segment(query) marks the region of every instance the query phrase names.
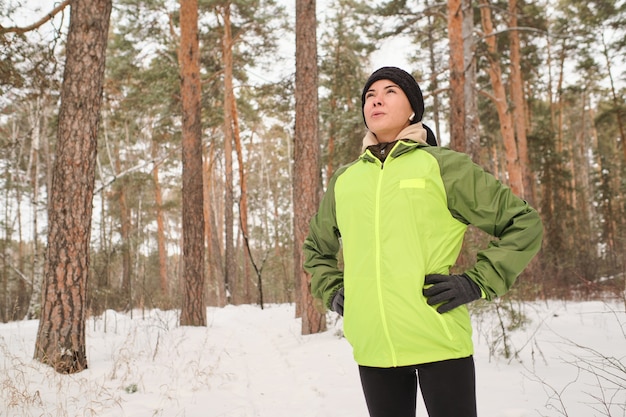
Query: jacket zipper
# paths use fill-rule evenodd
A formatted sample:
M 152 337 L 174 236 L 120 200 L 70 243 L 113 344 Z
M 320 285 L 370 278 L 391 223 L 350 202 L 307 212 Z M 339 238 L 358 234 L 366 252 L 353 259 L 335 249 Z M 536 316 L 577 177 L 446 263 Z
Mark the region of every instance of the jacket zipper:
M 382 185 L 384 173 L 383 167 L 384 165 L 381 161 L 381 169 L 378 177 L 378 181 L 376 193 L 375 220 L 376 266 L 376 277 L 378 297 L 381 318 L 384 334 L 389 347 L 392 358 L 392 363 L 394 367 L 397 366 L 397 359 L 395 349 L 392 342 L 387 324 L 386 312 L 383 304 L 381 276 L 381 260 L 380 237 L 380 202 Z

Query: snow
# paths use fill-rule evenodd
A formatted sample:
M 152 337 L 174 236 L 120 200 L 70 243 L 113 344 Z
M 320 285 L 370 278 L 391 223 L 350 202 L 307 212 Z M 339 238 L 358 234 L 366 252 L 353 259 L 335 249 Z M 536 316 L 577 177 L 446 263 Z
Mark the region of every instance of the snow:
M 340 319 L 332 313 L 328 314 L 329 330 L 320 334 L 304 336 L 300 334 L 300 320 L 295 318 L 293 304 L 259 306 L 246 305 L 207 309 L 208 327 L 179 327 L 176 311 L 134 311 L 133 316 L 109 311 L 87 322 L 87 348 L 89 369 L 74 375 L 62 375 L 32 359 L 38 321 L 25 321 L 0 324 L 0 416 L 134 416 L 235 417 L 239 416 L 298 417 L 367 417 L 367 412 L 361 391 L 357 368 L 348 343 L 342 336 Z M 493 308 L 473 313 L 479 416 L 486 417 L 567 416 L 571 417 L 626 416 L 626 317 L 623 304 L 594 302 L 567 303 L 553 301 L 548 303 L 527 303 L 517 306 L 527 318 L 525 325 L 507 332 L 507 342 L 513 354 L 509 360 L 500 353 L 504 346 L 499 319 Z M 417 416 L 427 416 L 420 399 Z

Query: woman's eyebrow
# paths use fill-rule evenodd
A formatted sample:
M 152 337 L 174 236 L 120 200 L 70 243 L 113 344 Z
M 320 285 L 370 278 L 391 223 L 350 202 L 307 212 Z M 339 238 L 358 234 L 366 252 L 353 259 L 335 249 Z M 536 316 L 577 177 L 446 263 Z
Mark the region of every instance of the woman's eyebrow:
M 401 88 L 396 84 L 392 83 L 392 84 L 387 85 L 382 89 L 385 90 L 391 88 Z M 366 94 L 370 92 L 374 92 L 377 91 L 373 88 L 371 88 L 367 90 Z

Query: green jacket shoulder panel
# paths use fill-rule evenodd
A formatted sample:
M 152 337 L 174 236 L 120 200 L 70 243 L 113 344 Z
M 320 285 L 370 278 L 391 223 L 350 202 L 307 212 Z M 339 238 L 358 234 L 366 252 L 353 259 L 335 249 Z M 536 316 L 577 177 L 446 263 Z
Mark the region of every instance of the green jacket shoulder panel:
M 498 239 L 490 243 L 487 249 L 478 252 L 476 264 L 465 273 L 480 285 L 487 299 L 502 295 L 509 290 L 515 280 L 540 249 L 543 233 L 543 226 L 537 211 L 528 205 L 528 203 L 514 194 L 509 187 L 503 184 L 495 177 L 471 161 L 468 155 L 445 148 L 423 148 L 439 161 L 442 177 L 448 198 L 448 207 L 453 216 L 464 223 L 473 225 Z

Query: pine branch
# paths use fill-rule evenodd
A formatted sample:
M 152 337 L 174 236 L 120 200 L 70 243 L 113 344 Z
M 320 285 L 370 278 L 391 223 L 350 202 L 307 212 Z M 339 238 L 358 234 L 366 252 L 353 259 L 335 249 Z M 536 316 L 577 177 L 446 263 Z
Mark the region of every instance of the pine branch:
M 65 0 L 42 18 L 38 21 L 28 26 L 24 27 L 20 27 L 16 26 L 10 27 L 5 28 L 0 25 L 0 34 L 10 33 L 23 34 L 30 31 L 35 30 L 47 22 L 54 18 L 54 16 L 63 10 L 67 6 L 70 4 L 70 0 Z

